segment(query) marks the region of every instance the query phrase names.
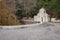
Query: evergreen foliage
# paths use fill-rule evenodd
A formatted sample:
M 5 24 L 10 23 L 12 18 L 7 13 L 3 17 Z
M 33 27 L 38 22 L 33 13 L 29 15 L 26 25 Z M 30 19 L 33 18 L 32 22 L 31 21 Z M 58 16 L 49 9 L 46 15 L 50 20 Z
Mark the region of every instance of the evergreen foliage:
M 44 6 L 49 14 L 50 14 L 51 17 L 59 17 L 60 15 L 60 0 L 38 0 L 38 4 L 37 2 L 38 9 L 42 7 L 40 6 Z
M 23 13 L 24 9 L 23 11 L 23 6 L 21 4 L 17 4 L 17 10 L 16 14 L 18 18 L 18 19 L 22 19 L 24 15 Z

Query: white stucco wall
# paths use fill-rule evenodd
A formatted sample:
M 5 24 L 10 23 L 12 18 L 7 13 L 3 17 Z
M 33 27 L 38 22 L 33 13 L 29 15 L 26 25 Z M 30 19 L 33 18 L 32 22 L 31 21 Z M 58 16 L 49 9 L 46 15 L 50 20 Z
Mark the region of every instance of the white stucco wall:
M 42 7 L 39 11 L 39 13 L 35 16 L 34 17 L 34 21 L 39 21 L 41 23 L 46 22 L 50 21 L 49 20 L 48 14 L 47 14 L 45 9 L 43 8 Z

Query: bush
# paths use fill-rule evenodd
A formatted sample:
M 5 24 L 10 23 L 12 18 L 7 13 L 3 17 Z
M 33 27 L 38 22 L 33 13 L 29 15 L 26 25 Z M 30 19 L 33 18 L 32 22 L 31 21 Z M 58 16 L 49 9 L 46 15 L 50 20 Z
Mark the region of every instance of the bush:
M 5 3 L 1 2 L 0 3 L 0 11 L 1 9 L 0 14 L 0 25 L 15 25 L 19 24 L 19 23 L 14 13 L 10 12 L 9 9 Z

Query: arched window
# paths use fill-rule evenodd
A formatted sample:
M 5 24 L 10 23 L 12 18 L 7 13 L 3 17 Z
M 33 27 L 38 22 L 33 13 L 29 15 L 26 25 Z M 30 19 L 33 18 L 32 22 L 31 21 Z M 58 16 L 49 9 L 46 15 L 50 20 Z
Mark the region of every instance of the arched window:
M 46 13 L 46 11 L 43 12 Z

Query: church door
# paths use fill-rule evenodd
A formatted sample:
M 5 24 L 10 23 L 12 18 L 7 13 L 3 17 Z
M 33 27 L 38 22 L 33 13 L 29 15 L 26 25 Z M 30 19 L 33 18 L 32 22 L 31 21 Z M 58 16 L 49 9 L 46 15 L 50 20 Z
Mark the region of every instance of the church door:
M 41 17 L 41 22 L 43 22 L 43 17 Z

